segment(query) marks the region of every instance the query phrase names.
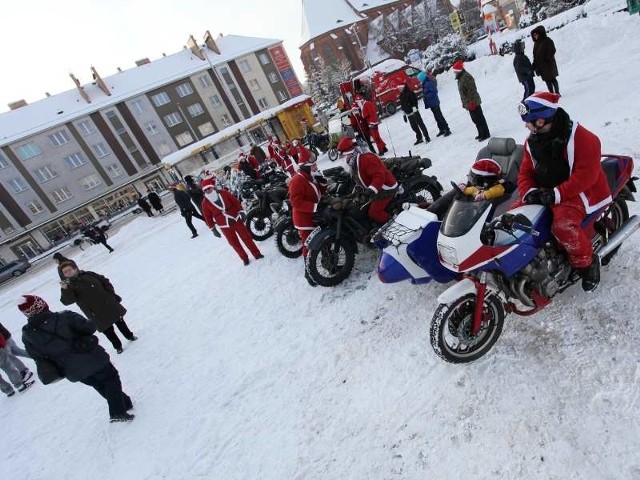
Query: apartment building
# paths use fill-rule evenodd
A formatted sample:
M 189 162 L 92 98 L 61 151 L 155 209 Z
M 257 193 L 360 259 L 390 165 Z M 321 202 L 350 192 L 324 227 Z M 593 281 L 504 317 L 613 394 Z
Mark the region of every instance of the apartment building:
M 148 188 L 161 189 L 170 180 L 162 163 L 162 158 L 261 112 L 285 103 L 303 92 L 279 40 L 228 35 L 214 39 L 207 31 L 202 46 L 191 37 L 183 51 L 153 61 L 139 60 L 134 67 L 103 78 L 92 66 L 92 82 L 83 84 L 72 74 L 76 88 L 29 104 L 23 101 L 11 103 L 9 112 L 0 114 L 0 264 L 22 257 L 31 258 L 73 234 L 80 225 L 106 217 L 135 202 L 138 194 L 146 194 Z

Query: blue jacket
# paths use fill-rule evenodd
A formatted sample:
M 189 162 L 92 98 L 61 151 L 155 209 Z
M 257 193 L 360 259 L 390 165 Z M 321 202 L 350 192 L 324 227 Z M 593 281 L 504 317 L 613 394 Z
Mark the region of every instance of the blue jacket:
M 429 109 L 430 108 L 439 106 L 439 100 L 437 86 L 435 79 L 427 75 L 424 79 L 422 84 L 423 90 L 423 96 L 425 108 Z

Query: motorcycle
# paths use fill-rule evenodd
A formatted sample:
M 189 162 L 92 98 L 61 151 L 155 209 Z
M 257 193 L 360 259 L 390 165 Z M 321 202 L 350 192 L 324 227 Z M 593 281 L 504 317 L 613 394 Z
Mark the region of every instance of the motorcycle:
M 281 205 L 288 195 L 287 187 L 279 184 L 273 186 L 254 191 L 253 194 L 255 200 L 252 204 L 246 215 L 245 223 L 253 238 L 258 241 L 265 240 L 274 234 L 274 221 L 273 216 L 276 212 L 272 206 L 273 205 L 277 206 Z
M 329 134 L 321 134 L 314 132 L 310 132 L 305 136 L 304 145 L 317 156 L 319 156 L 320 152 L 327 153 L 330 160 L 335 161 L 339 155 L 335 146 L 331 147 L 331 139 Z
M 384 248 L 378 269 L 379 279 L 389 282 L 409 279 L 414 283 L 424 283 L 434 280 L 443 284 L 455 279 L 456 283 L 438 297 L 438 305 L 429 328 L 431 345 L 438 356 L 450 363 L 465 363 L 474 361 L 486 354 L 499 339 L 507 313 L 529 316 L 547 307 L 555 296 L 580 280 L 579 273 L 569 264 L 567 255 L 551 234 L 552 213 L 549 208 L 539 205 L 522 205 L 501 215 L 496 215 L 502 204 L 496 201 L 476 201 L 458 194 L 441 223 L 431 212 L 416 213 L 416 208 L 411 208 L 386 225 L 378 239 Z M 601 164 L 608 180 L 613 200 L 610 204 L 588 215 L 580 226 L 592 240 L 594 251 L 602 265 L 607 265 L 625 240 L 640 227 L 640 217 L 629 216 L 627 201 L 634 201 L 633 158 L 610 155 L 604 157 Z
M 318 226 L 309 236 L 306 244 L 308 248 L 307 265 L 308 273 L 317 284 L 323 286 L 335 286 L 348 278 L 354 266 L 355 255 L 358 251 L 358 243 L 372 248 L 375 235 L 380 226 L 372 221 L 367 214 L 368 203 L 359 202 L 359 196 L 356 192 L 353 199 L 346 199 L 342 209 L 338 210 L 327 207 L 317 219 Z M 422 174 L 422 168 L 428 168 L 431 164 L 431 160 L 411 158 L 409 162 L 401 160 L 396 167 L 402 173 L 405 183 L 400 185 L 394 198 L 388 207 L 388 211 L 393 214 L 399 212 L 404 204 L 409 202 L 425 207 L 441 195 L 442 187 L 435 177 L 428 177 Z

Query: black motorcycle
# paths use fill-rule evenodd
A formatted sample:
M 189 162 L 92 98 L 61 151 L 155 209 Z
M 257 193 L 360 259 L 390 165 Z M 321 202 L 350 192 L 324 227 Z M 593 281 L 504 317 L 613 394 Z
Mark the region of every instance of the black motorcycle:
M 264 240 L 273 235 L 274 231 L 274 209 L 271 205 L 280 205 L 284 202 L 288 195 L 288 191 L 285 186 L 279 185 L 254 191 L 253 193 L 255 201 L 247 212 L 245 223 L 253 238 L 258 241 Z
M 322 153 L 328 153 L 328 156 L 331 161 L 335 161 L 338 157 L 338 152 L 336 148 L 331 146 L 331 139 L 329 134 L 321 134 L 314 132 L 308 132 L 304 139 L 304 145 L 318 157 Z

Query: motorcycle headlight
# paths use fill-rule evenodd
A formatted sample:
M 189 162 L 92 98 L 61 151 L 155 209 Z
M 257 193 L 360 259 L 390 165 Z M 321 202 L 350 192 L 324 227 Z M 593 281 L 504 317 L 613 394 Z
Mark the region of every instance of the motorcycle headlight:
M 454 248 L 438 243 L 438 252 L 442 260 L 447 263 L 453 266 L 458 267 L 459 264 L 456 250 Z

